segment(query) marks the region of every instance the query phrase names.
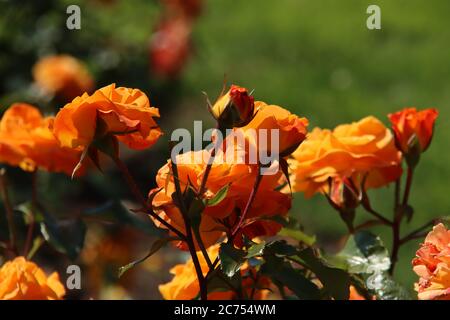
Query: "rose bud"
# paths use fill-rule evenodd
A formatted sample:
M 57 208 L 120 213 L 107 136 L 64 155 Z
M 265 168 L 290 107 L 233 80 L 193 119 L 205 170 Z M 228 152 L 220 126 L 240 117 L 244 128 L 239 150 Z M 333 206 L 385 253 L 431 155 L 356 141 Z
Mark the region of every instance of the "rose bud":
M 361 193 L 352 181 L 351 178 L 341 177 L 335 177 L 330 183 L 329 192 L 329 196 L 334 205 L 338 208 L 342 210 L 352 210 L 358 207 L 361 201 L 362 196 Z
M 404 154 L 407 161 L 410 165 L 414 165 L 417 163 L 420 153 L 424 152 L 428 148 L 433 136 L 433 130 L 435 121 L 438 115 L 438 111 L 435 109 L 426 109 L 421 111 L 417 111 L 416 108 L 406 108 L 393 114 L 388 114 L 395 136 L 396 146 Z
M 211 112 L 213 116 L 217 121 L 220 129 L 224 129 L 236 127 L 243 127 L 251 121 L 254 115 L 254 98 L 248 92 L 246 88 L 241 87 L 234 85 L 232 85 L 229 91 L 225 94 L 221 96 L 213 106 L 209 106 Z

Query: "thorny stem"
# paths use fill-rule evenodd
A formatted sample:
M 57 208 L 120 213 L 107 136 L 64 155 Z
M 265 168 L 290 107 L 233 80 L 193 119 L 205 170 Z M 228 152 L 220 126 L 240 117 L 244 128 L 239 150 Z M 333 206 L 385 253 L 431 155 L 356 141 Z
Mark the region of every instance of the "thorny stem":
M 211 150 L 210 157 L 208 160 L 205 170 L 201 183 L 199 191 L 199 195 L 202 196 L 205 191 L 206 187 L 206 183 L 210 172 L 212 167 L 213 161 L 214 156 L 215 158 L 216 149 L 214 148 Z
M 260 171 L 260 167 L 258 166 L 257 170 L 258 170 L 254 185 L 250 195 L 243 212 L 240 217 L 239 220 L 232 230 L 231 237 L 234 238 L 234 237 L 237 233 L 245 220 L 248 213 L 255 198 L 260 184 L 263 176 L 261 175 Z
M 16 232 L 13 213 L 13 208 L 10 201 L 7 184 L 6 174 L 6 170 L 2 168 L 0 171 L 0 191 L 3 202 L 5 208 L 8 225 L 9 235 L 10 240 L 8 246 L 8 250 L 12 251 L 17 256 L 16 237 Z
M 391 256 L 391 266 L 388 272 L 392 275 L 394 272 L 395 267 L 398 260 L 398 255 L 400 246 L 406 242 L 401 240 L 400 233 L 400 228 L 402 219 L 404 215 L 403 213 L 404 209 L 408 204 L 409 197 L 412 184 L 413 174 L 413 168 L 408 167 L 406 184 L 403 196 L 402 204 L 402 208 L 397 207 L 394 211 L 394 223 L 392 226 L 393 240 Z M 397 193 L 397 187 L 396 190 Z
M 393 225 L 393 222 L 386 218 L 376 211 L 369 205 L 363 203 L 363 206 L 366 211 L 371 214 L 379 220 L 380 220 L 380 222 L 386 225 L 390 225 L 389 226 Z
M 258 167 L 257 177 L 256 177 L 254 185 L 250 195 L 243 212 L 239 220 L 234 227 L 228 240 L 231 243 L 233 239 L 245 219 L 248 212 L 256 196 L 257 191 L 259 187 L 260 183 L 262 179 L 262 175 L 260 173 L 260 168 Z M 216 257 L 216 258 L 210 267 L 208 272 L 206 276 L 206 280 L 208 280 L 210 276 L 216 269 L 216 268 L 220 261 L 219 257 Z
M 23 256 L 27 256 L 30 249 L 33 238 L 33 234 L 35 225 L 35 210 L 37 209 L 38 203 L 38 199 L 37 184 L 38 174 L 36 170 L 31 173 L 32 183 L 32 190 L 31 211 L 31 220 L 28 227 L 26 238 L 23 251 Z
M 152 208 L 149 205 L 143 196 L 136 184 L 127 167 L 123 161 L 117 157 L 113 159 L 115 163 L 121 172 L 136 199 L 141 203 L 146 211 L 146 213 L 150 215 L 159 222 L 167 228 L 176 234 L 179 238 L 183 240 L 187 237 L 184 234 L 170 224 L 158 215 L 154 213 Z
M 201 300 L 207 300 L 207 283 L 202 271 L 195 248 L 195 244 L 193 238 L 193 234 L 191 226 L 191 222 L 187 214 L 187 211 L 182 194 L 181 187 L 179 182 L 179 178 L 178 171 L 176 163 L 172 162 L 172 170 L 174 177 L 175 190 L 178 201 L 185 225 L 186 233 L 186 241 L 196 272 L 199 284 L 200 290 L 200 294 Z
M 391 256 L 391 265 L 389 270 L 389 274 L 392 275 L 394 271 L 398 258 L 398 254 L 399 248 L 401 244 L 400 239 L 400 225 L 399 221 L 396 221 L 392 227 L 393 236 L 393 240 Z
M 411 240 L 424 237 L 429 232 L 424 230 L 426 230 L 430 227 L 431 227 L 440 219 L 434 219 L 429 222 L 418 228 L 402 238 L 400 241 L 401 244 L 403 244 Z
M 194 232 L 194 235 L 196 239 L 200 249 L 206 261 L 209 269 L 213 268 L 213 264 L 208 254 L 202 238 L 199 232 Z
M 408 204 L 409 197 L 412 184 L 413 174 L 413 169 L 410 167 L 408 167 L 407 178 L 405 190 L 402 203 L 404 206 Z
M 400 198 L 400 178 L 396 180 L 395 185 L 395 190 L 394 207 L 394 211 L 398 209 Z

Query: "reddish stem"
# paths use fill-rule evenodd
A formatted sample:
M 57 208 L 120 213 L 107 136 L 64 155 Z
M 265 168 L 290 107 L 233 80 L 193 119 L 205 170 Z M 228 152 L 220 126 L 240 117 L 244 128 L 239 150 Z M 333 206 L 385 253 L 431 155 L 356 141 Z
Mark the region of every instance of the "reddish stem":
M 260 169 L 258 166 L 258 170 L 254 185 L 250 195 L 243 212 L 240 217 L 238 222 L 234 227 L 232 231 L 231 236 L 233 239 L 236 234 L 246 218 L 247 215 L 256 196 L 260 183 L 262 179 L 262 175 L 260 173 Z
M 8 224 L 9 234 L 9 239 L 8 250 L 13 252 L 17 256 L 16 237 L 16 232 L 13 212 L 13 208 L 10 201 L 7 184 L 6 173 L 6 169 L 0 169 L 0 191 L 5 209 Z
M 147 214 L 151 215 L 152 217 L 163 225 L 168 229 L 175 233 L 179 238 L 183 240 L 187 237 L 184 234 L 170 224 L 158 215 L 154 213 L 152 208 L 147 202 L 143 196 L 125 164 L 118 158 L 113 159 L 117 166 L 120 170 L 131 190 L 136 199 L 142 204 Z

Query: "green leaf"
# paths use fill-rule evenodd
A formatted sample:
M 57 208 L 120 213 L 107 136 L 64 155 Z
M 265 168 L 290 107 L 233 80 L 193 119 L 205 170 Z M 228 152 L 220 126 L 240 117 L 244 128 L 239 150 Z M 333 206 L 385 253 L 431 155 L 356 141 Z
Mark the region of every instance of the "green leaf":
M 374 270 L 387 271 L 390 266 L 390 258 L 387 250 L 378 236 L 376 236 L 369 232 L 365 231 L 362 231 L 349 238 L 345 247 L 337 256 L 343 258 L 346 263 L 348 271 L 352 273 L 373 273 Z
M 220 292 L 234 290 L 240 286 L 241 282 L 241 278 L 239 273 L 235 274 L 234 276 L 230 278 L 225 275 L 220 269 L 216 269 L 213 273 L 209 275 L 207 285 L 208 292 Z
M 40 210 L 38 209 L 33 210 L 33 206 L 31 202 L 31 201 L 20 204 L 13 209 L 23 214 L 25 224 L 29 225 L 31 223 L 39 223 L 45 220 Z
M 188 208 L 188 216 L 191 220 L 192 224 L 193 227 L 197 227 L 198 228 L 201 222 L 201 215 L 205 208 L 203 201 L 197 198 L 194 198 L 191 202 L 189 207 Z
M 187 215 L 190 221 L 191 227 L 194 233 L 195 238 L 199 241 L 203 240 L 201 239 L 200 226 L 203 212 L 205 208 L 205 205 L 201 199 L 197 195 L 193 188 L 192 189 L 189 185 L 185 190 L 183 197 L 185 205 L 187 209 Z M 176 198 L 176 192 L 172 195 Z
M 44 221 L 40 223 L 40 231 L 46 241 L 58 251 L 67 255 L 71 260 L 75 260 L 83 247 L 86 231 L 86 225 L 80 218 L 63 220 L 57 220 L 52 216 L 44 211 L 41 211 L 44 217 Z
M 376 295 L 378 299 L 409 299 L 411 298 L 406 290 L 396 282 L 392 278 L 388 273 L 390 265 L 390 258 L 387 250 L 378 236 L 366 231 L 361 231 L 348 239 L 346 246 L 337 256 L 328 260 L 328 262 L 351 273 L 361 275 L 365 282 L 367 288 Z
M 213 198 L 206 200 L 206 206 L 215 206 L 217 205 L 225 199 L 227 194 L 229 190 L 230 184 L 228 184 L 224 186 L 217 192 Z
M 123 274 L 130 270 L 132 268 L 148 259 L 150 257 L 158 251 L 165 245 L 169 242 L 179 240 L 179 238 L 175 237 L 170 237 L 168 238 L 164 238 L 156 240 L 152 245 L 152 246 L 148 254 L 142 258 L 132 262 L 126 265 L 119 268 L 118 276 L 119 278 L 123 276 Z
M 272 256 L 268 256 L 265 263 L 262 267 L 260 272 L 268 276 L 273 280 L 275 284 L 279 284 L 288 288 L 300 299 L 307 300 L 316 300 L 321 298 L 321 294 L 319 288 L 304 276 L 301 270 L 294 269 L 289 262 L 285 262 L 283 258 Z
M 412 299 L 409 292 L 397 282 L 386 272 L 382 272 L 378 273 L 376 272 L 366 279 L 366 284 L 368 289 L 375 293 L 377 299 L 382 300 L 410 300 Z
M 289 244 L 284 240 L 278 240 L 280 241 L 275 241 L 270 243 L 266 245 L 265 253 L 269 254 L 273 254 L 279 256 L 293 256 L 297 254 L 299 250 L 295 247 Z
M 309 246 L 313 246 L 316 241 L 316 237 L 314 236 L 310 236 L 304 233 L 303 231 L 294 229 L 286 228 L 282 228 L 278 234 L 278 235 L 292 238 L 296 240 L 304 243 Z
M 331 297 L 337 300 L 347 300 L 349 296 L 350 278 L 348 273 L 340 269 L 331 267 L 325 264 L 325 261 L 324 261 L 315 255 L 312 249 L 308 248 L 309 249 L 305 249 L 298 253 L 299 262 L 304 266 L 313 272 L 324 286 L 324 290 L 328 292 Z
M 263 240 L 261 243 L 252 245 L 248 250 L 246 255 L 245 258 L 248 259 L 256 257 L 261 256 L 263 255 L 266 244 Z
M 27 256 L 27 260 L 31 260 L 32 258 L 45 241 L 42 237 L 36 237 L 33 241 L 33 243 L 30 250 L 29 251 Z
M 245 251 L 236 248 L 231 244 L 226 243 L 222 243 L 220 247 L 219 253 L 219 257 L 221 265 L 221 268 L 224 274 L 230 278 L 234 276 L 234 274 L 238 272 L 245 261 L 245 257 L 246 255 Z

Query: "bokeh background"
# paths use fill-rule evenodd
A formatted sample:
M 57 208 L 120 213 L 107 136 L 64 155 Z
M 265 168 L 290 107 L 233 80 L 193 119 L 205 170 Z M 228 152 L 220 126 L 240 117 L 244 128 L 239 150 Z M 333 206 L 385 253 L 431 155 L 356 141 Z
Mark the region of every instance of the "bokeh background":
M 45 114 L 55 113 L 66 102 L 54 97 L 42 96 L 33 84 L 32 67 L 44 55 L 62 53 L 72 55 L 85 63 L 99 87 L 114 82 L 121 86 L 140 88 L 148 94 L 153 105 L 159 107 L 162 115 L 160 123 L 168 138 L 175 127 L 193 128 L 193 120 L 204 120 L 205 126 L 212 125 L 202 91 L 214 99 L 221 90 L 225 75 L 227 81 L 253 89 L 256 99 L 280 105 L 310 120 L 310 127 L 333 127 L 341 123 L 355 121 L 367 115 L 374 115 L 387 123 L 386 115 L 406 106 L 437 107 L 440 113 L 431 147 L 423 156 L 416 173 L 411 199 L 415 212 L 414 219 L 402 229 L 407 232 L 435 217 L 450 214 L 449 182 L 450 178 L 450 137 L 447 131 L 450 113 L 450 48 L 449 1 L 393 0 L 380 1 L 342 0 L 249 0 L 241 1 L 219 0 L 191 1 L 202 5 L 189 27 L 187 44 L 188 54 L 183 53 L 183 62 L 174 73 L 164 74 L 151 60 L 149 51 L 166 8 L 164 1 L 136 0 L 41 0 L 0 0 L 0 113 L 13 102 L 24 101 L 38 105 Z M 117 275 L 117 267 L 145 255 L 156 232 L 146 220 L 135 221 L 115 203 L 120 199 L 131 199 L 120 176 L 111 164 L 105 161 L 105 175 L 94 171 L 84 178 L 73 181 L 63 175 L 38 173 L 39 197 L 53 214 L 61 219 L 76 214 L 89 226 L 84 248 L 74 262 L 82 264 L 89 290 L 69 293 L 74 298 L 119 298 L 124 297 L 148 299 L 160 298 L 157 288 L 158 283 L 170 279 L 168 271 L 171 265 L 186 258 L 172 249 L 165 249 L 119 281 Z M 300 219 L 307 233 L 317 234 L 319 242 L 333 251 L 345 232 L 345 226 L 321 195 L 306 201 L 302 194 L 296 194 L 291 214 Z M 134 153 L 123 150 L 123 154 L 142 190 L 146 192 L 153 186 L 155 171 L 165 163 L 167 156 L 167 139 L 162 139 L 150 151 Z M 15 205 L 30 199 L 30 176 L 14 168 L 7 168 L 11 192 Z M 403 246 L 395 278 L 411 289 L 416 278 L 411 269 L 411 262 L 419 241 Z M 369 192 L 377 210 L 392 216 L 393 190 L 387 188 Z M 52 249 L 43 247 L 35 258 L 63 271 L 69 260 Z M 382 30 L 366 29 L 366 9 L 371 3 L 381 6 Z M 81 7 L 81 30 L 67 30 L 66 25 L 66 7 L 75 3 Z M 385 243 L 390 247 L 390 233 L 378 228 Z M 362 221 L 370 217 L 360 209 L 357 219 Z M 5 228 L 5 217 L 0 214 L 0 228 Z M 174 42 L 187 40 L 175 38 Z

